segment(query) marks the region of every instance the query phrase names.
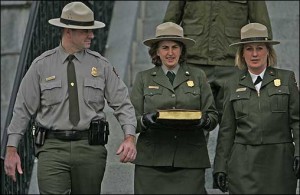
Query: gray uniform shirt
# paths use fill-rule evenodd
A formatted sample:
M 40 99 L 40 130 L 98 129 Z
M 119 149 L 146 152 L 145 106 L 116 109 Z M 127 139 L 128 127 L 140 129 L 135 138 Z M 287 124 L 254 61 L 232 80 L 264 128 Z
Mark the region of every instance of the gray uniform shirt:
M 85 130 L 89 128 L 91 120 L 100 119 L 105 119 L 105 114 L 103 111 L 106 99 L 108 105 L 114 110 L 114 115 L 118 120 L 125 134 L 135 135 L 136 121 L 135 112 L 130 100 L 127 87 L 117 74 L 114 69 L 106 59 L 98 53 L 87 49 L 74 54 L 75 58 L 73 62 L 75 66 L 77 79 L 80 120 L 77 126 L 73 126 L 69 119 L 69 105 L 67 76 L 68 52 L 67 54 L 61 45 L 56 48 L 45 52 L 34 60 L 28 71 L 22 80 L 16 101 L 11 122 L 8 128 L 8 146 L 13 146 L 17 147 L 21 138 L 25 131 L 32 115 L 36 114 L 36 121 L 46 128 L 53 130 Z

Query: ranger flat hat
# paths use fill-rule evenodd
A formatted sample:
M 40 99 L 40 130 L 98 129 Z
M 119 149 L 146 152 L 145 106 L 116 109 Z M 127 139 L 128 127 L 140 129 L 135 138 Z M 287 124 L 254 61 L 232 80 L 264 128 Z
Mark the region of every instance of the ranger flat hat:
M 62 11 L 61 16 L 60 18 L 51 19 L 47 22 L 55 26 L 66 28 L 75 29 L 96 29 L 105 27 L 105 24 L 99 21 L 95 21 L 94 18 L 94 14 L 92 10 L 82 2 L 73 2 L 66 4 Z
M 156 33 L 155 38 L 153 38 L 147 39 L 143 41 L 144 45 L 151 47 L 151 45 L 159 41 L 163 41 L 167 40 L 174 41 L 179 41 L 186 45 L 186 47 L 194 46 L 195 42 L 194 40 L 189 38 L 185 38 L 183 35 L 183 28 L 180 26 L 172 22 L 166 22 L 161 24 L 156 27 Z
M 241 28 L 241 41 L 236 43 L 231 44 L 230 46 L 243 44 L 250 43 L 259 43 L 259 42 L 272 44 L 273 45 L 281 43 L 279 41 L 275 41 L 268 39 L 268 31 L 267 27 L 259 23 L 249 23 Z

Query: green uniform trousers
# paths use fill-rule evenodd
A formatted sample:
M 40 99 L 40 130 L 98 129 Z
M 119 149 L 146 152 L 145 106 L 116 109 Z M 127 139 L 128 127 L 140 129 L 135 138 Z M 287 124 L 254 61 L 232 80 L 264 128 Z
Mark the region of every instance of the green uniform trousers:
M 46 139 L 44 146 L 37 149 L 38 164 L 37 173 L 39 190 L 41 194 L 100 194 L 101 190 L 101 183 L 103 178 L 106 165 L 107 151 L 105 147 L 101 145 L 89 145 L 88 140 L 70 141 L 64 141 L 56 139 Z

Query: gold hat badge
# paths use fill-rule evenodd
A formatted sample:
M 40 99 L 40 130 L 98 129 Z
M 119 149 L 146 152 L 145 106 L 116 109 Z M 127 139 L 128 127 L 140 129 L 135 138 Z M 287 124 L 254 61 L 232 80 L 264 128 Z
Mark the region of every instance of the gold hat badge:
M 192 80 L 188 80 L 190 81 L 187 81 L 187 85 L 190 87 L 193 87 L 194 86 L 194 82 Z
M 98 72 L 96 67 L 92 67 L 91 74 L 91 75 L 95 77 L 98 76 Z
M 279 79 L 275 79 L 274 81 L 274 85 L 277 87 L 281 85 L 281 80 Z

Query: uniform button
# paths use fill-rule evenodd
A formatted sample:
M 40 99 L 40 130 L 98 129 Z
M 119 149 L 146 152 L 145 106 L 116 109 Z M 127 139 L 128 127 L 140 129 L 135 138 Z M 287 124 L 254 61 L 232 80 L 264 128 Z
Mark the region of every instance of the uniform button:
M 241 97 L 239 95 L 236 97 Z
M 174 139 L 178 138 L 176 137 L 178 136 L 174 136 Z
M 278 91 L 281 92 L 281 90 Z
M 176 109 L 176 107 L 171 107 L 174 109 Z
M 150 93 L 150 95 L 153 95 L 153 93 Z
M 172 94 L 171 97 L 174 98 L 175 96 L 175 94 Z

